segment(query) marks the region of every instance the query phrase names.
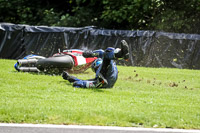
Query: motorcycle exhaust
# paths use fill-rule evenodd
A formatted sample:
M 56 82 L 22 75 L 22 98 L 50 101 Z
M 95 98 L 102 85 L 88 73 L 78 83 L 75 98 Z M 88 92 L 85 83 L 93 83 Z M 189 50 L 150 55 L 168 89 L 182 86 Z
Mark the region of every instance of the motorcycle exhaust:
M 37 64 L 35 63 L 39 60 L 37 59 L 20 59 L 19 61 L 18 59 L 18 64 L 20 65 L 33 64 Z
M 36 68 L 38 67 L 22 67 L 18 68 L 20 70 L 18 71 L 27 72 L 38 72 L 40 71 Z

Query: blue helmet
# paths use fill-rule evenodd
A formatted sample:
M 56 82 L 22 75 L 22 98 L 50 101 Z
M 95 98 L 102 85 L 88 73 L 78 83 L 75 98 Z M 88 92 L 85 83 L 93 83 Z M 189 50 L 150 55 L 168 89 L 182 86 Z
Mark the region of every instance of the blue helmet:
M 91 67 L 94 72 L 97 72 L 95 71 L 99 68 L 103 61 L 101 58 L 96 59 L 92 64 Z

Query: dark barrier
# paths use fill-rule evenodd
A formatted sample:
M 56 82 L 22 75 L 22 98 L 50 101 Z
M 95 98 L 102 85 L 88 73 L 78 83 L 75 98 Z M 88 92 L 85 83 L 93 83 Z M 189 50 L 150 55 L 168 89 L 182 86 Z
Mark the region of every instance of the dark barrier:
M 58 52 L 58 49 L 62 50 L 67 49 L 80 49 L 85 50 L 104 49 L 108 47 L 118 47 L 120 46 L 119 42 L 124 39 L 128 42 L 130 49 L 130 53 L 131 53 L 129 62 L 122 61 L 118 61 L 118 64 L 127 65 L 137 66 L 154 67 L 172 67 L 181 68 L 196 69 L 200 69 L 200 35 L 194 34 L 187 34 L 171 33 L 151 31 L 139 31 L 117 30 L 98 29 L 92 26 L 79 28 L 63 27 L 32 26 L 2 23 L 0 23 L 0 58 L 15 59 L 23 58 L 25 56 L 29 54 L 35 54 L 47 57 L 52 56 L 53 54 Z
M 24 37 L 23 32 L 25 27 L 24 26 L 20 26 L 12 24 L 0 24 L 0 58 L 3 58 L 14 59 L 22 55 L 25 51 L 24 47 L 23 46 Z

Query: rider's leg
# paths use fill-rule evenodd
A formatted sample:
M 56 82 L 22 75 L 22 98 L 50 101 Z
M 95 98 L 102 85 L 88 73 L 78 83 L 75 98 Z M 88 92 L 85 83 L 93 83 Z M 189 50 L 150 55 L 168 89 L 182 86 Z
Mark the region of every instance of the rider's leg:
M 87 51 L 83 52 L 83 56 L 86 58 L 91 57 L 95 57 L 102 58 L 104 53 L 104 50 L 100 49 L 99 50 L 91 51 Z
M 63 79 L 68 80 L 69 82 L 73 82 L 81 80 L 77 78 L 68 74 L 68 73 L 64 71 L 62 74 Z
M 122 58 L 127 60 L 129 57 L 129 47 L 126 41 L 124 40 L 122 40 L 120 44 L 121 45 L 121 49 L 120 50 L 116 49 L 115 53 L 115 57 L 118 58 Z
M 73 87 L 82 88 L 97 88 L 101 86 L 104 82 L 102 78 L 101 78 L 97 80 L 98 79 L 85 80 L 81 80 L 75 77 L 70 75 L 66 72 L 62 72 L 64 73 L 62 75 L 63 79 L 67 80 L 72 83 L 73 83 Z
M 80 88 L 97 88 L 97 81 L 93 80 L 89 81 L 90 80 L 78 80 L 80 81 L 76 81 L 73 83 L 73 87 Z
M 83 54 L 83 56 L 87 58 L 88 57 L 96 57 L 101 58 L 105 57 L 103 58 L 114 59 L 121 58 L 128 59 L 129 57 L 129 47 L 126 41 L 124 40 L 122 40 L 120 44 L 121 45 L 121 49 L 119 48 L 114 49 L 114 48 L 111 47 L 107 48 L 104 52 L 102 49 L 93 51 L 85 51 Z

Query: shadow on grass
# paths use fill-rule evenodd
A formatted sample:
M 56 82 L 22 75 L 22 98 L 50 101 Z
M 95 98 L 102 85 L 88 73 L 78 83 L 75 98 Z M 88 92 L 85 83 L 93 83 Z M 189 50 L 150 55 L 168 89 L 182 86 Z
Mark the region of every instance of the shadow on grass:
M 56 76 L 62 76 L 62 73 L 57 73 L 43 72 L 26 72 L 16 71 L 14 70 L 10 72 L 15 73 L 27 73 L 35 75 L 43 75 Z M 72 74 L 88 74 L 91 72 L 82 72 L 80 73 L 69 73 Z
M 104 89 L 106 88 L 79 88 L 82 89 L 86 89 L 91 90 L 95 92 L 104 92 Z M 71 83 L 67 81 L 59 81 L 59 84 L 63 84 L 67 85 L 72 86 L 72 83 Z

